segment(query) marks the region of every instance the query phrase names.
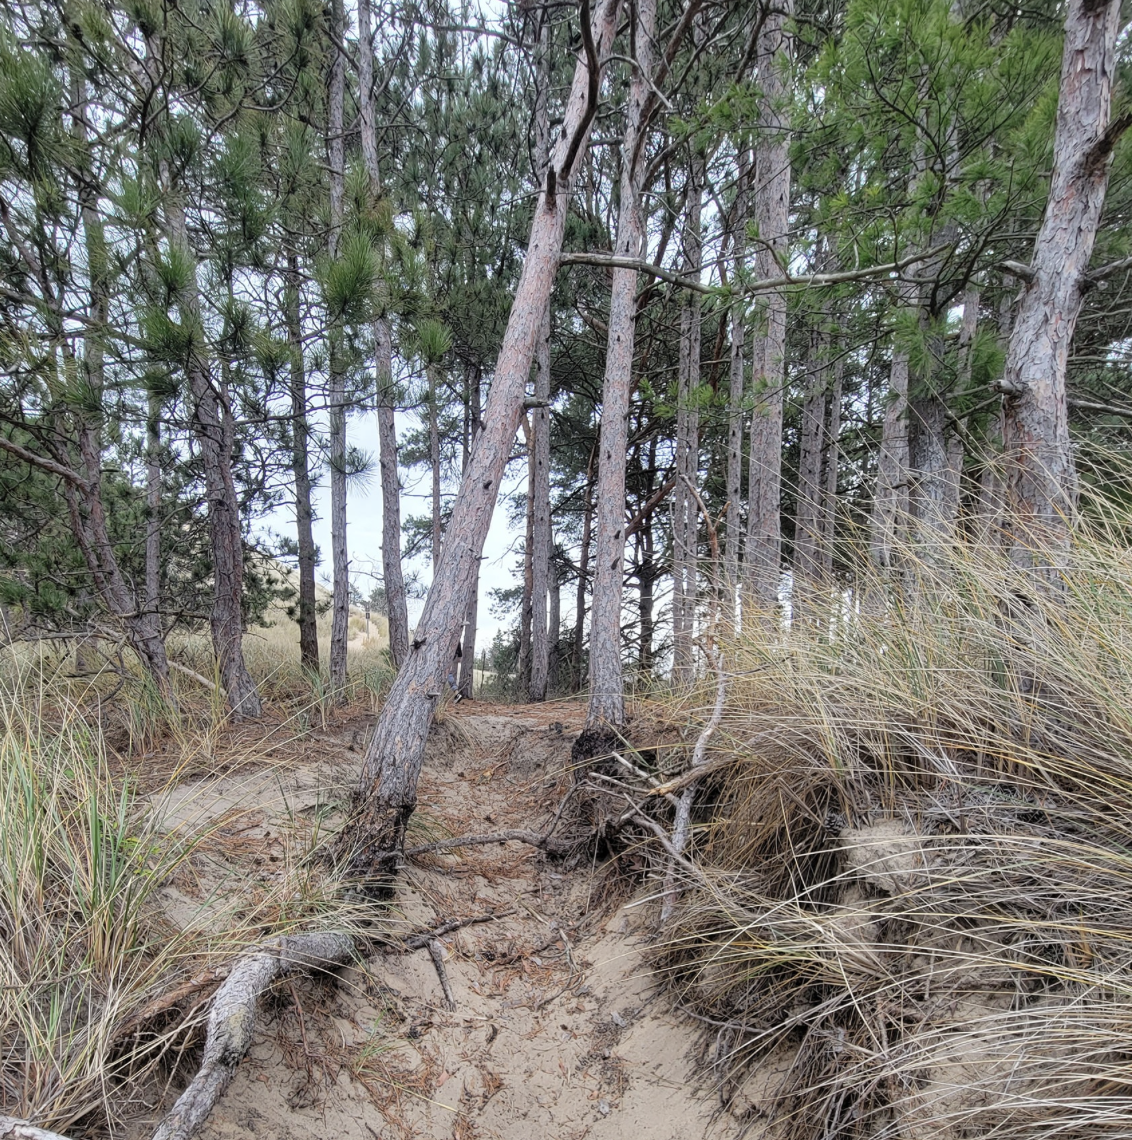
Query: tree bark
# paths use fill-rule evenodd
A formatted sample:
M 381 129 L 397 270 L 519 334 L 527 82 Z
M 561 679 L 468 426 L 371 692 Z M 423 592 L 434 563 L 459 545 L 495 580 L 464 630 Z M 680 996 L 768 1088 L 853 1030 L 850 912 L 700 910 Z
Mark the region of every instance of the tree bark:
M 622 727 L 625 721 L 621 642 L 621 613 L 624 576 L 625 480 L 629 406 L 635 342 L 637 271 L 613 269 L 604 382 L 598 472 L 596 553 L 590 640 L 590 693 L 586 726 Z M 635 16 L 636 53 L 628 97 L 621 160 L 620 200 L 615 255 L 630 258 L 640 258 L 644 236 L 644 214 L 641 195 L 645 163 L 643 143 L 645 103 L 651 96 L 657 0 L 638 0 Z
M 296 524 L 298 560 L 298 618 L 301 666 L 311 676 L 317 676 L 320 668 L 317 621 L 315 570 L 315 550 L 309 464 L 309 425 L 307 415 L 307 394 L 300 310 L 300 280 L 298 255 L 289 250 L 285 302 L 285 318 L 291 358 L 290 369 L 290 388 L 292 419 L 292 470 L 295 488 Z
M 536 202 L 528 251 L 500 352 L 480 432 L 454 505 L 443 552 L 406 660 L 396 678 L 376 725 L 348 820 L 335 847 L 340 863 L 356 879 L 380 882 L 396 865 L 397 853 L 403 846 L 404 828 L 416 804 L 416 793 L 426 736 L 461 633 L 498 490 L 512 448 L 539 332 L 558 266 L 574 169 L 590 133 L 590 58 L 607 56 L 616 28 L 619 0 L 607 0 L 584 31 L 585 51 L 576 68 L 560 138 L 553 155 L 554 195 L 549 184 Z
M 472 699 L 474 695 L 474 674 L 478 616 L 478 599 L 481 561 L 477 561 L 465 616 L 461 646 L 462 654 L 458 669 L 459 689 L 462 698 Z M 466 383 L 464 453 L 462 461 L 462 473 L 467 471 L 472 449 L 481 427 L 480 410 L 480 375 L 478 369 L 465 372 Z
M 395 668 L 400 669 L 408 654 L 409 634 L 406 596 L 401 558 L 401 521 L 392 355 L 392 341 L 388 316 L 382 313 L 373 324 L 380 479 L 382 491 L 382 565 L 389 626 L 390 654 Z M 370 183 L 370 191 L 375 200 L 380 196 L 380 173 L 377 154 L 374 96 L 371 0 L 358 0 L 359 30 L 359 71 L 361 138 L 363 157 Z M 439 513 L 434 504 L 434 547 Z M 434 571 L 438 556 L 434 548 Z
M 823 457 L 822 563 L 824 574 L 831 579 L 834 565 L 834 551 L 833 547 L 836 531 L 840 453 L 841 416 L 844 366 L 839 352 L 833 368 L 832 386 L 829 398 L 828 426 L 825 434 L 826 448 Z
M 434 574 L 439 560 L 442 542 L 441 501 L 441 465 L 437 394 L 436 365 L 431 363 L 427 367 L 428 389 L 428 421 L 431 482 L 432 530 L 432 567 Z
M 768 293 L 759 316 L 765 327 L 755 339 L 752 370 L 755 399 L 750 438 L 749 504 L 744 601 L 754 613 L 770 614 L 777 604 L 781 553 L 781 458 L 786 346 L 786 296 L 780 290 Z M 789 122 L 785 105 L 792 47 L 787 25 L 793 14 L 793 0 L 786 0 L 785 4 L 768 12 L 759 36 L 757 52 L 758 83 L 762 93 L 755 164 L 756 177 L 753 207 L 761 243 L 755 255 L 755 274 L 762 279 L 780 272 L 787 265 L 790 191 Z
M 329 669 L 331 691 L 339 704 L 346 700 L 348 626 L 349 622 L 349 561 L 347 535 L 346 401 L 343 331 L 340 321 L 332 314 L 329 341 L 329 377 L 328 408 L 333 592 Z M 343 219 L 345 158 L 344 145 L 345 54 L 332 46 L 328 96 L 328 152 L 330 217 L 328 248 L 330 259 L 336 258 Z M 331 36 L 335 44 L 345 44 L 347 26 L 343 0 L 331 0 Z
M 550 537 L 550 549 L 548 556 L 548 662 L 547 688 L 550 693 L 557 692 L 560 684 L 561 642 L 561 589 L 557 562 L 555 555 L 553 533 Z
M 1117 66 L 1116 41 L 1120 19 L 1119 0 L 1070 0 L 1067 13 L 1049 198 L 1035 244 L 1031 278 L 1025 283 L 1017 308 L 1001 386 L 1005 392 L 1004 445 L 1012 560 L 1020 567 L 1037 569 L 1054 581 L 1068 554 L 1070 529 L 1076 508 L 1076 476 L 1069 438 L 1066 381 L 1068 358 L 1107 188 L 1112 149 L 1129 122 L 1128 115 L 1111 122 L 1112 86 Z

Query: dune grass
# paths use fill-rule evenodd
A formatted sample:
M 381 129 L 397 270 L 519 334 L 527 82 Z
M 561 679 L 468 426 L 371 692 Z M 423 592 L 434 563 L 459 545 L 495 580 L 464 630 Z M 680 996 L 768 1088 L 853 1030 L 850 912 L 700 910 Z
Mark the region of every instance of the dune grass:
M 705 1052 L 725 1092 L 772 1134 L 793 1140 L 1132 1137 L 1132 557 L 1123 541 L 1128 521 L 1108 515 L 1078 534 L 1069 568 L 1054 589 L 1039 588 L 997 549 L 958 541 L 930 552 L 904 548 L 896 578 L 861 568 L 853 585 L 830 588 L 787 629 L 729 638 L 727 708 L 711 751 L 727 772 L 703 793 L 694 851 L 707 876 L 689 891 L 658 959 L 684 1007 L 704 1028 Z M 673 711 L 706 719 L 707 686 Z

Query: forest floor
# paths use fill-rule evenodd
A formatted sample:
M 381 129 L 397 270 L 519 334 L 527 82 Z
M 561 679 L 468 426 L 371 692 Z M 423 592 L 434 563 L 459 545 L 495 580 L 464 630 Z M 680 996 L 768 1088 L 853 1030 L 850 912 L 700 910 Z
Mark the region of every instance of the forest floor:
M 380 923 L 389 933 L 384 947 L 334 980 L 295 982 L 265 1012 L 256 1041 L 202 1134 L 204 1140 L 408 1137 L 582 1140 L 630 1136 L 659 1140 L 696 1140 L 733 1133 L 734 1125 L 695 1067 L 696 1028 L 674 1015 L 648 964 L 651 905 L 632 896 L 631 885 L 593 865 L 567 870 L 528 846 L 508 843 L 419 856 L 405 866 L 393 905 Z M 282 873 L 287 837 L 305 826 L 313 849 L 320 826 L 337 815 L 357 774 L 372 716 L 351 713 L 294 743 L 260 748 L 245 737 L 235 769 L 179 784 L 164 807 L 171 827 L 183 818 L 211 822 L 213 836 L 164 895 L 166 914 L 177 924 L 205 921 L 216 899 Z M 548 826 L 569 786 L 569 752 L 585 713 L 581 705 L 495 706 L 475 702 L 445 708 L 430 736 L 410 844 L 449 836 Z M 404 949 L 407 936 L 473 917 L 486 919 L 439 937 L 455 1007 L 448 1007 L 430 951 Z M 137 1120 L 131 1136 L 143 1137 L 176 1090 L 155 1090 L 151 1118 Z

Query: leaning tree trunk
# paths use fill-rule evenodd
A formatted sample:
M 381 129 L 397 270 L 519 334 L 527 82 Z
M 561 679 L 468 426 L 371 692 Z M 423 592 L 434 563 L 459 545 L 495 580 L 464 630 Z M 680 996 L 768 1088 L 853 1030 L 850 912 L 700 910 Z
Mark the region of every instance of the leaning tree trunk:
M 399 669 L 408 655 L 409 633 L 406 596 L 401 559 L 401 532 L 400 489 L 395 418 L 395 394 L 392 365 L 392 342 L 388 316 L 383 314 L 374 321 L 375 378 L 378 431 L 379 464 L 382 495 L 382 565 L 389 629 L 390 653 L 395 667 Z M 376 140 L 376 118 L 373 87 L 373 51 L 371 35 L 371 0 L 358 0 L 360 115 L 363 158 L 370 183 L 370 192 L 376 199 L 381 192 Z
M 635 269 L 613 269 L 604 384 L 598 474 L 596 556 L 590 638 L 590 694 L 586 723 L 588 733 L 620 729 L 625 723 L 624 691 L 621 646 L 621 621 L 625 535 L 625 478 L 629 406 L 635 341 L 637 274 Z M 616 255 L 630 260 L 640 257 L 644 235 L 644 214 L 641 197 L 645 160 L 642 136 L 645 129 L 644 107 L 651 93 L 657 0 L 638 0 L 636 14 L 636 53 L 625 116 Z
M 330 314 L 328 412 L 331 514 L 332 579 L 332 621 L 329 660 L 330 687 L 336 701 L 345 703 L 349 614 L 349 563 L 347 533 L 346 409 L 344 331 L 336 314 Z M 345 153 L 344 145 L 345 55 L 339 50 L 333 50 L 328 95 L 328 133 L 327 144 L 330 190 L 330 222 L 328 236 L 328 251 L 331 259 L 336 259 L 343 217 Z M 342 0 L 331 0 L 331 31 L 335 43 L 345 43 L 346 21 Z
M 531 414 L 532 428 L 529 476 L 532 488 L 531 608 L 531 633 L 528 699 L 536 702 L 546 700 L 549 672 L 549 650 L 547 612 L 550 555 L 552 547 L 550 513 L 550 365 L 551 305 L 548 301 L 539 338 L 536 357 L 535 404 Z M 546 14 L 540 34 L 539 69 L 539 87 L 536 99 L 536 127 L 541 179 L 545 179 L 545 169 L 550 153 L 550 130 L 548 108 L 550 18 Z
M 292 470 L 295 487 L 296 522 L 298 565 L 298 618 L 301 666 L 311 676 L 317 676 L 320 668 L 317 623 L 315 572 L 315 550 L 309 464 L 309 427 L 307 415 L 307 394 L 300 310 L 300 274 L 297 254 L 289 250 L 285 302 L 285 317 L 290 353 L 290 390 L 292 413 Z
M 749 502 L 744 601 L 754 613 L 769 614 L 777 604 L 781 551 L 781 461 L 786 349 L 786 296 L 775 290 L 765 299 L 760 316 L 764 326 L 754 344 L 752 374 L 755 401 L 750 436 Z M 785 105 L 791 46 L 787 25 L 793 14 L 793 0 L 768 12 L 760 33 L 757 51 L 758 80 L 762 95 L 759 124 L 760 135 L 756 150 L 753 208 L 761 243 L 754 260 L 758 278 L 774 278 L 786 264 L 791 173 L 789 158 L 790 137 L 788 111 Z
M 393 869 L 403 842 L 405 826 L 416 804 L 416 791 L 426 738 L 460 635 L 497 495 L 523 409 L 524 396 L 539 333 L 559 263 L 572 177 L 585 147 L 596 106 L 600 77 L 598 60 L 608 55 L 616 29 L 620 0 L 604 0 L 591 26 L 583 20 L 585 55 L 579 60 L 546 185 L 536 204 L 526 258 L 500 352 L 480 432 L 454 505 L 441 559 L 405 661 L 386 701 L 371 740 L 349 817 L 335 848 L 340 862 L 353 877 L 363 880 L 381 879 Z
M 1001 386 L 1005 394 L 1004 447 L 1012 559 L 1021 567 L 1042 568 L 1045 576 L 1054 580 L 1068 553 L 1070 528 L 1076 505 L 1076 478 L 1069 437 L 1066 392 L 1067 362 L 1108 183 L 1111 154 L 1117 138 L 1130 123 L 1128 114 L 1110 123 L 1113 81 L 1117 66 L 1116 38 L 1120 24 L 1119 0 L 1070 0 L 1067 13 L 1049 200 L 1035 244 L 1032 262 L 1017 308 Z

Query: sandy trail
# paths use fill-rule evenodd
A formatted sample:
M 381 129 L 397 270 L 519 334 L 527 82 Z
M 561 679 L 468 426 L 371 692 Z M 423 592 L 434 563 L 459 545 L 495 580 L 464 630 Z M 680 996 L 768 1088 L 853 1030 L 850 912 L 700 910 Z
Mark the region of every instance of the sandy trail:
M 203 1140 L 397 1137 L 598 1140 L 629 1136 L 651 1140 L 695 1140 L 734 1133 L 734 1119 L 717 1113 L 718 1099 L 698 1085 L 691 1057 L 695 1032 L 672 1016 L 646 964 L 647 909 L 613 894 L 623 888 L 592 866 L 566 871 L 530 848 L 511 845 L 422 856 L 407 866 L 387 925 L 403 933 L 475 916 L 498 915 L 439 939 L 457 1008 L 448 1010 L 429 951 L 380 951 L 333 983 L 312 981 L 294 985 L 265 1017 L 256 1042 L 206 1127 Z M 568 753 L 583 711 L 574 704 L 510 708 L 466 704 L 448 709 L 430 737 L 411 843 L 457 834 L 546 827 L 568 786 Z M 357 773 L 358 720 L 333 733 L 344 745 L 339 752 L 327 740 L 298 767 L 198 785 L 185 797 L 199 814 L 203 794 L 221 814 L 257 803 L 256 829 L 242 822 L 240 836 L 269 843 L 280 816 L 325 811 Z M 169 913 L 188 913 L 198 892 L 169 888 Z

